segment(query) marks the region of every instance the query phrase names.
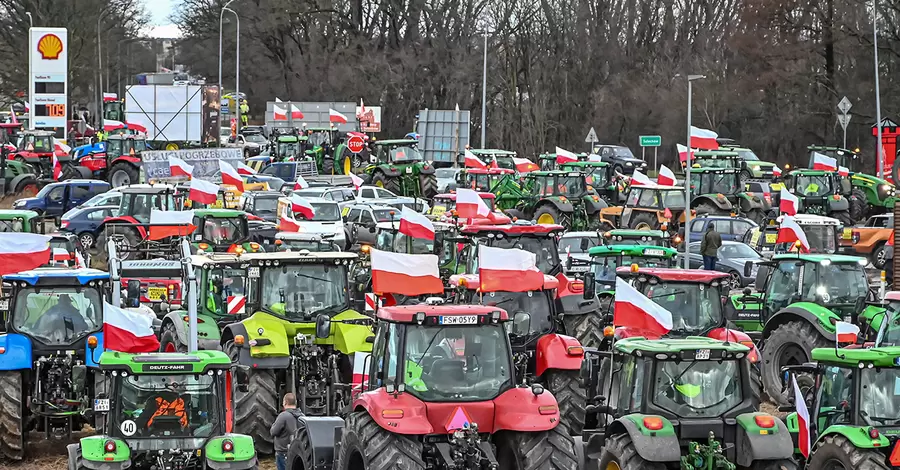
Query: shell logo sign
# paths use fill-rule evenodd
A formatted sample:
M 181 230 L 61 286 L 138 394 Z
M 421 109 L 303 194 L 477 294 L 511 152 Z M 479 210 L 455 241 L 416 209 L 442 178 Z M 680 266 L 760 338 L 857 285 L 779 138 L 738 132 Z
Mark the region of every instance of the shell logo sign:
M 37 45 L 37 49 L 44 60 L 57 60 L 59 57 L 63 50 L 63 42 L 57 35 L 50 33 L 52 34 L 46 34 L 40 38 Z

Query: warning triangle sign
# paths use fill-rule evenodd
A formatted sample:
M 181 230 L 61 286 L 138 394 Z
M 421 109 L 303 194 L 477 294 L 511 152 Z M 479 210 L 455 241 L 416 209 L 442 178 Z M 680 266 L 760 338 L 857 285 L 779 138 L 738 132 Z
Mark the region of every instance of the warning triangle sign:
M 448 432 L 456 430 L 468 428 L 471 424 L 471 419 L 463 408 L 458 406 L 451 416 L 450 419 L 445 427 Z
M 593 143 L 599 141 L 595 129 L 592 127 L 589 132 L 586 138 L 585 137 L 585 142 Z

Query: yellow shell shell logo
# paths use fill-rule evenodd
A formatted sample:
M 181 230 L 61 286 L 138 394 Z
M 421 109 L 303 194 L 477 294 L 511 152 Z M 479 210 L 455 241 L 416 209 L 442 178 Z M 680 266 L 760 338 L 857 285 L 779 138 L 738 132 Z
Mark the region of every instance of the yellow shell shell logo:
M 42 54 L 42 59 L 49 60 L 57 60 L 63 49 L 63 45 L 61 40 L 56 34 L 46 34 L 38 40 L 37 50 Z

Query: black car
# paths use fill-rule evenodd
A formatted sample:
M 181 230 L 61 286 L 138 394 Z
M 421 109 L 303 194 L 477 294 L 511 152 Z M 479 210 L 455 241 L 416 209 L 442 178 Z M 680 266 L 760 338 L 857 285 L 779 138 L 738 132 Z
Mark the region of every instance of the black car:
M 249 191 L 242 194 L 239 209 L 245 212 L 256 216 L 268 222 L 277 222 L 279 217 L 277 209 L 278 198 L 284 195 L 278 191 Z
M 629 147 L 618 145 L 595 145 L 593 148 L 594 153 L 600 156 L 601 160 L 611 165 L 615 171 L 624 175 L 632 175 L 635 169 L 639 169 L 646 174 L 647 164 L 643 160 L 636 158 Z

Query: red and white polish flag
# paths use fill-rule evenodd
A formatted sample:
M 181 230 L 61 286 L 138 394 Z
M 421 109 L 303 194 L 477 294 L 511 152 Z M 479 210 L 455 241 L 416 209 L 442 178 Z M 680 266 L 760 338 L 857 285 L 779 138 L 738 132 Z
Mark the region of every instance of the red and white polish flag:
M 657 184 L 663 186 L 674 186 L 676 182 L 675 174 L 669 169 L 664 165 L 662 165 L 659 170 L 659 172 L 657 180 Z
M 194 214 L 193 210 L 181 211 L 163 211 L 152 209 L 150 217 L 149 240 L 159 240 L 170 237 L 177 236 L 186 236 L 192 233 L 197 227 L 193 224 Z
M 849 170 L 847 167 L 839 166 L 838 169 L 838 174 L 843 177 L 845 177 L 849 176 Z
M 86 262 L 80 251 L 76 250 L 75 253 L 75 267 L 76 269 L 87 268 L 89 267 Z
M 61 156 L 69 155 L 72 149 L 70 146 L 62 142 L 61 140 L 54 138 L 54 149 L 55 153 Z
M 490 214 L 490 209 L 476 191 L 466 188 L 458 188 L 456 195 L 456 210 L 459 218 L 465 218 L 472 219 L 486 217 Z
M 351 397 L 354 397 L 360 393 L 365 389 L 365 385 L 368 381 L 368 374 L 364 367 L 367 365 L 371 365 L 372 361 L 371 359 L 366 360 L 372 355 L 370 353 L 362 352 L 355 352 L 353 356 L 353 365 L 352 384 Z
M 295 190 L 299 190 L 309 188 L 310 186 L 309 184 L 302 175 L 297 175 L 297 180 L 293 188 Z
M 63 248 L 52 248 L 52 256 L 51 260 L 55 263 L 61 263 L 68 266 L 68 262 L 71 261 L 71 257 L 68 251 Z
M 360 177 L 352 173 L 349 174 L 351 181 L 354 186 L 354 188 L 358 190 L 364 183 L 363 179 Z
M 117 94 L 115 93 L 103 93 L 103 101 L 106 102 L 117 101 L 118 99 Z M 104 123 L 108 120 L 104 119 Z
M 645 296 L 621 278 L 616 278 L 614 326 L 619 327 L 628 327 L 646 331 L 661 336 L 667 334 L 673 327 L 672 313 L 667 310 Z
M 287 113 L 287 109 L 281 107 L 277 105 L 273 105 L 274 117 L 274 121 L 288 121 Z
M 796 215 L 798 213 L 799 199 L 782 186 L 780 193 L 779 209 L 781 214 L 792 216 Z
M 126 124 L 120 121 L 108 119 L 104 119 L 103 122 L 104 131 L 112 131 L 125 128 Z
M 244 192 L 243 180 L 235 168 L 224 160 L 219 160 L 219 165 L 223 184 L 229 184 L 235 186 L 239 192 Z
M 773 175 L 774 177 L 778 177 L 782 176 L 782 170 L 777 165 L 773 167 Z
M 473 153 L 467 149 L 464 152 L 464 164 L 466 168 L 485 169 L 487 168 L 487 165 L 479 158 Z
M 372 290 L 378 294 L 398 294 L 408 296 L 417 296 L 425 294 L 443 294 L 443 286 L 439 273 L 437 256 L 432 254 L 409 254 L 388 252 L 371 249 Z
M 127 353 L 133 353 L 154 352 L 159 350 L 160 344 L 155 335 L 152 326 L 152 319 L 144 314 L 120 308 L 104 302 L 103 309 L 103 317 L 104 349 Z
M 303 113 L 301 111 L 297 106 L 292 103 L 290 105 L 292 119 L 297 120 L 303 119 L 304 117 Z
M 859 326 L 847 322 L 839 321 L 835 323 L 836 333 L 836 343 L 841 344 L 856 344 L 860 330 Z
M 836 159 L 827 156 L 817 152 L 813 152 L 813 170 L 833 171 L 837 171 L 838 167 Z
M 520 249 L 508 249 L 491 247 L 483 245 L 478 247 L 480 290 L 484 292 L 494 292 L 498 291 L 513 292 L 525 292 L 543 289 L 544 274 L 536 266 L 536 254 Z
M 329 119 L 331 123 L 341 124 L 345 124 L 348 122 L 346 116 L 339 112 L 333 109 L 329 108 Z
M 312 219 L 315 214 L 315 210 L 310 202 L 306 199 L 296 194 L 292 194 L 290 198 L 291 206 L 291 211 L 294 213 L 298 213 L 302 215 L 307 219 Z
M 556 158 L 557 164 L 562 164 L 572 162 L 577 162 L 578 158 L 576 154 L 572 152 L 566 150 L 556 146 Z
M 172 177 L 184 177 L 191 178 L 193 170 L 193 166 L 187 163 L 183 160 L 177 157 L 171 156 L 168 158 L 169 163 L 170 173 Z
M 133 130 L 133 131 L 146 134 L 148 132 L 147 131 L 146 127 L 141 124 L 133 122 L 126 121 L 126 125 L 129 130 Z
M 0 275 L 5 275 L 33 269 L 48 263 L 51 255 L 51 249 L 49 244 L 51 237 L 46 235 L 38 234 L 7 232 L 0 234 Z
M 52 158 L 52 164 L 53 178 L 55 181 L 59 181 L 62 174 L 62 167 L 60 162 L 55 153 Z
M 248 176 L 257 174 L 257 171 L 251 167 L 247 165 L 242 162 L 238 162 L 237 171 L 239 175 Z
M 435 229 L 433 224 L 428 218 L 421 214 L 414 211 L 408 207 L 402 206 L 399 228 L 399 232 L 410 237 L 415 238 L 433 240 L 435 239 Z
M 240 295 L 233 296 L 227 296 L 227 313 L 231 315 L 243 314 L 246 310 L 246 296 Z
M 693 126 L 691 126 L 691 140 L 689 144 L 691 148 L 711 150 L 717 150 L 719 147 L 717 140 L 718 134 L 712 130 L 704 129 Z
M 284 232 L 301 232 L 301 227 L 298 221 L 297 221 L 286 209 L 279 219 L 279 223 L 278 230 Z
M 219 189 L 219 185 L 218 184 L 195 178 L 190 181 L 189 200 L 202 204 L 212 204 L 216 202 Z
M 688 158 L 688 154 L 689 150 L 688 147 L 681 144 L 676 144 L 677 151 L 679 155 L 679 159 L 682 163 L 686 162 Z
M 798 449 L 805 458 L 809 458 L 810 448 L 810 417 L 808 409 L 806 405 L 804 396 L 796 380 L 796 376 L 792 375 L 792 385 L 794 393 L 794 398 L 798 421 Z
M 513 161 L 515 165 L 517 172 L 522 173 L 528 173 L 539 169 L 538 165 L 526 158 L 517 157 L 513 157 Z
M 777 235 L 776 243 L 800 243 L 799 247 L 801 252 L 810 252 L 810 245 L 804 231 L 796 222 L 792 216 L 783 216 L 781 222 Z
M 648 176 L 644 175 L 641 171 L 636 169 L 633 173 L 631 179 L 631 184 L 634 186 L 653 186 L 654 184 L 649 178 Z

